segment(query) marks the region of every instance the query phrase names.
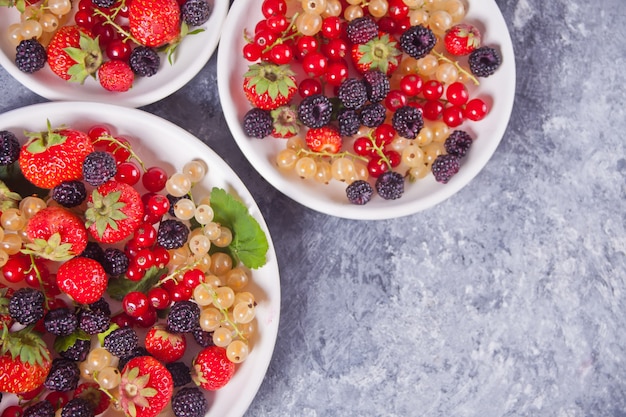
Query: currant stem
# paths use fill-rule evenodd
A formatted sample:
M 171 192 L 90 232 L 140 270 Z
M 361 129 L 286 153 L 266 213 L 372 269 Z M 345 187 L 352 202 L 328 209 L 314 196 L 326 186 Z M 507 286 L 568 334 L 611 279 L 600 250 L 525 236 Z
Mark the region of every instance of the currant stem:
M 278 44 L 284 43 L 286 41 L 293 39 L 298 35 L 297 31 L 291 34 L 292 35 L 287 35 L 292 29 L 296 24 L 296 20 L 300 12 L 296 12 L 291 18 L 291 22 L 289 25 L 273 43 L 265 48 L 262 53 L 268 52 L 272 47 Z M 245 37 L 245 32 L 244 35 Z
M 162 285 L 166 282 L 171 280 L 176 281 L 176 276 L 189 270 L 193 269 L 202 262 L 198 260 L 198 261 L 193 262 L 192 264 L 186 265 L 184 267 L 176 269 L 172 272 L 161 279 L 154 285 L 157 287 Z
M 458 62 L 459 61 L 454 61 L 448 58 L 441 53 L 438 52 L 434 50 L 430 51 L 439 59 L 437 60 L 441 60 L 445 62 L 453 64 L 457 69 L 458 70 L 469 78 L 475 85 L 479 85 L 480 83 L 478 79 L 472 74 L 461 66 Z
M 228 309 L 223 308 L 219 303 L 216 303 L 217 299 L 217 294 L 211 286 L 204 283 L 199 284 L 205 286 L 210 292 L 213 299 L 213 304 L 222 314 L 224 318 L 223 320 L 229 324 L 233 327 L 238 337 L 240 337 L 243 341 L 247 342 L 247 338 L 243 335 L 237 326 L 237 324 L 229 319 L 228 313 Z
M 94 11 L 94 14 L 104 17 L 105 21 L 104 24 L 108 24 L 114 27 L 118 33 L 125 37 L 124 41 L 130 40 L 137 44 L 140 44 L 130 33 L 126 31 L 120 26 L 116 23 L 114 21 L 110 16 L 96 8 Z
M 129 144 L 125 144 L 121 142 L 117 139 L 112 136 L 108 135 L 103 135 L 96 139 L 93 143 L 95 144 L 102 141 L 115 144 L 118 147 L 114 150 L 124 149 L 130 153 L 130 158 L 136 160 L 140 165 L 143 171 L 146 173 L 147 169 L 140 157 L 137 155 Z
M 317 152 L 301 148 L 297 152 L 298 156 L 302 155 L 311 156 L 326 157 L 330 157 L 331 159 L 343 157 L 350 157 L 354 159 L 359 159 L 363 161 L 367 162 L 368 159 L 366 157 L 357 155 L 352 153 L 348 151 L 345 151 L 337 153 L 332 153 L 325 151 L 321 152 Z
M 371 130 L 369 134 L 366 136 L 370 141 L 373 150 L 374 149 L 375 150 L 377 155 L 381 157 L 381 158 L 387 165 L 390 170 L 392 169 L 391 163 L 389 159 L 385 153 L 383 149 L 385 144 L 381 145 L 376 144 L 376 142 L 373 137 L 373 130 Z

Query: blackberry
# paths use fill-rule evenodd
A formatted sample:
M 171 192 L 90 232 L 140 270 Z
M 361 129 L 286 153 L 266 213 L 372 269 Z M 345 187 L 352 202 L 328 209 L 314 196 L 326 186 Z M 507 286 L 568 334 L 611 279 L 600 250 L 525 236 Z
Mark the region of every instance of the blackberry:
M 119 276 L 124 274 L 127 270 L 130 262 L 128 257 L 125 252 L 119 249 L 115 248 L 107 248 L 104 253 L 104 259 L 103 266 L 106 272 L 110 275 L 115 276 Z
M 17 322 L 25 326 L 36 323 L 39 320 L 44 317 L 44 305 L 45 297 L 42 292 L 33 288 L 24 287 L 15 291 L 9 302 L 9 315 Z
M 77 397 L 72 399 L 65 404 L 61 410 L 61 417 L 94 417 L 94 408 L 90 401 L 81 397 Z
M 201 25 L 206 22 L 209 18 L 211 14 L 211 7 L 206 0 L 187 0 L 181 8 L 181 16 L 184 21 L 190 26 L 197 26 Z
M 76 314 L 68 308 L 62 307 L 48 311 L 44 317 L 44 328 L 50 333 L 57 336 L 66 336 L 74 332 L 78 326 L 78 320 Z
M 109 351 L 112 354 L 118 357 L 122 357 L 127 355 L 133 351 L 138 345 L 138 337 L 134 329 L 127 327 L 119 328 L 107 335 L 104 339 L 103 347 Z
M 139 76 L 150 77 L 154 75 L 158 72 L 160 65 L 160 58 L 158 54 L 155 50 L 145 46 L 137 46 L 132 51 L 129 60 L 129 64 L 133 72 Z
M 419 59 L 427 55 L 434 47 L 436 43 L 436 37 L 432 30 L 422 25 L 415 25 L 417 26 L 412 26 L 403 33 L 400 38 L 400 46 L 405 53 L 415 59 Z
M 421 111 L 414 107 L 410 106 L 404 106 L 398 109 L 397 109 L 392 118 L 392 126 L 400 136 L 409 139 L 415 139 L 425 124 L 423 118 Z
M 173 413 L 177 417 L 202 417 L 207 413 L 208 403 L 202 391 L 196 387 L 185 387 L 176 392 L 171 399 Z
M 81 330 L 90 335 L 94 335 L 105 331 L 109 328 L 110 324 L 110 316 L 103 311 L 87 309 L 83 309 L 78 312 L 78 326 Z
M 357 133 L 361 125 L 359 114 L 355 110 L 347 109 L 343 109 L 338 112 L 337 119 L 340 135 L 345 136 L 351 136 Z
M 372 103 L 376 103 L 381 101 L 385 99 L 390 90 L 390 82 L 386 74 L 378 70 L 369 70 L 363 74 L 364 79 L 365 81 L 368 98 Z
M 86 359 L 91 347 L 91 341 L 83 339 L 76 339 L 73 345 L 70 346 L 66 349 L 58 352 L 61 357 L 78 362 L 82 362 Z
M 447 153 L 449 154 L 458 156 L 459 158 L 463 158 L 469 150 L 471 146 L 473 141 L 471 137 L 467 132 L 460 130 L 454 130 L 448 137 L 445 141 L 444 144 Z
M 68 392 L 77 388 L 80 377 L 80 371 L 77 362 L 64 358 L 55 358 L 52 363 L 51 368 L 44 382 L 44 386 L 49 389 L 55 391 Z
M 379 29 L 377 23 L 369 17 L 362 17 L 351 20 L 346 28 L 346 34 L 349 41 L 353 44 L 364 44 L 378 36 Z
M 460 167 L 460 160 L 458 156 L 448 154 L 438 155 L 432 165 L 431 170 L 436 180 L 441 183 L 445 184 L 459 171 Z
M 213 333 L 202 330 L 199 326 L 191 331 L 192 335 L 197 344 L 203 347 L 208 347 L 214 345 L 213 340 Z
M 13 133 L 9 131 L 4 130 L 0 132 L 0 166 L 5 166 L 13 164 L 14 162 L 18 160 L 21 147 L 17 138 Z
M 298 116 L 301 122 L 306 126 L 310 128 L 319 128 L 325 126 L 330 122 L 333 111 L 333 105 L 329 98 L 321 94 L 315 94 L 302 100 L 298 107 Z
M 100 298 L 100 299 L 93 303 L 89 304 L 89 308 L 93 311 L 100 311 L 104 313 L 110 317 L 111 313 L 110 307 L 108 303 L 104 298 Z
M 175 207 L 176 202 L 184 198 L 190 199 L 188 195 L 185 195 L 181 197 L 176 197 L 169 194 L 166 195 L 166 196 L 170 204 L 169 211 L 168 209 L 168 214 L 173 217 L 175 217 L 174 207 Z
M 136 346 L 132 351 L 125 355 L 119 358 L 118 367 L 119 370 L 122 371 L 127 363 L 131 360 L 137 357 L 146 356 L 151 356 L 145 348 L 141 346 Z
M 368 99 L 367 89 L 365 81 L 353 78 L 348 78 L 340 84 L 337 96 L 343 105 L 345 107 L 349 109 L 359 109 L 365 104 Z
M 21 40 L 16 49 L 15 63 L 19 70 L 26 73 L 33 73 L 43 68 L 47 59 L 47 54 L 43 45 L 34 39 Z
M 98 7 L 109 8 L 114 5 L 116 0 L 92 0 L 93 5 Z
M 79 256 L 89 258 L 94 260 L 101 264 L 101 266 L 104 261 L 104 251 L 101 246 L 97 242 L 89 241 L 86 246 L 86 247 L 83 251 Z
M 376 190 L 381 197 L 387 200 L 394 200 L 399 198 L 403 195 L 404 189 L 404 177 L 400 173 L 393 171 L 386 171 L 377 178 L 375 184 Z
M 380 103 L 371 103 L 364 106 L 361 110 L 360 114 L 360 118 L 361 124 L 368 127 L 373 128 L 380 126 L 385 120 L 386 116 L 386 108 Z
M 244 131 L 248 136 L 260 139 L 264 138 L 272 133 L 273 129 L 273 120 L 269 111 L 258 108 L 252 108 L 244 115 L 243 126 Z
M 75 207 L 84 202 L 87 197 L 86 187 L 82 181 L 75 180 L 61 182 L 52 189 L 51 194 L 52 199 L 61 205 L 68 208 Z
M 117 164 L 115 158 L 111 153 L 103 151 L 93 151 L 84 158 L 82 169 L 84 180 L 89 184 L 95 187 L 102 185 L 115 176 L 117 172 Z
M 157 241 L 159 245 L 166 249 L 176 249 L 182 247 L 187 241 L 189 233 L 189 229 L 183 222 L 173 219 L 166 219 L 160 223 L 157 234 Z
M 167 329 L 176 333 L 186 333 L 191 332 L 199 326 L 200 309 L 196 303 L 187 300 L 174 303 L 167 316 Z
M 188 384 L 192 382 L 191 373 L 190 369 L 185 363 L 181 362 L 172 362 L 164 365 L 168 370 L 172 376 L 173 384 L 175 388 L 183 386 Z
M 502 62 L 502 58 L 497 50 L 491 47 L 486 46 L 482 46 L 471 52 L 469 56 L 468 61 L 472 74 L 478 77 L 487 77 L 493 74 L 498 69 Z
M 356 180 L 349 185 L 346 189 L 346 194 L 349 201 L 353 204 L 359 205 L 363 205 L 370 201 L 373 194 L 373 189 L 369 182 L 362 180 Z
M 31 405 L 27 407 L 21 417 L 55 417 L 55 411 L 54 407 L 50 401 L 46 400 L 42 400 Z

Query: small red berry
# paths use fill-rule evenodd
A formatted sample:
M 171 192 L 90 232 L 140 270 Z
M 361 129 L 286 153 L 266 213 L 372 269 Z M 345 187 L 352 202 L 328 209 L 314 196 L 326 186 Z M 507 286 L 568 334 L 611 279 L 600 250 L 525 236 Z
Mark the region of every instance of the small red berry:
M 478 121 L 483 119 L 488 113 L 488 109 L 486 103 L 480 99 L 476 98 L 467 102 L 464 111 L 464 116 L 468 119 L 474 121 Z

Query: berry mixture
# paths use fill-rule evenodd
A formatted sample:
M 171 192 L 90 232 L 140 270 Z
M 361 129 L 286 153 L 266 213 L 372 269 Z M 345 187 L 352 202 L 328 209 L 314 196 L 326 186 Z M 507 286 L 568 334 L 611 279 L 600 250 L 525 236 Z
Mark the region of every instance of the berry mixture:
M 503 61 L 497 48 L 483 44 L 483 36 L 475 26 L 465 21 L 467 2 L 459 0 L 265 0 L 260 3 L 263 19 L 244 31 L 245 43 L 242 53 L 249 66 L 242 85 L 251 107 L 242 120 L 244 131 L 252 138 L 285 138 L 285 147 L 274 157 L 279 170 L 297 173 L 299 177 L 325 183 L 340 181 L 345 182 L 347 201 L 362 206 L 374 198 L 393 200 L 403 197 L 405 182 L 413 182 L 432 173 L 435 180 L 445 185 L 461 168 L 461 163 L 474 139 L 466 126 L 484 119 L 489 111 L 486 98 L 480 94 L 480 80 L 495 73 Z M 284 121 L 284 114 L 290 114 L 288 130 Z
M 202 160 L 191 160 L 178 171 L 169 173 L 157 166 L 146 166 L 129 140 L 107 125 L 95 125 L 85 131 L 66 126 L 55 129 L 49 122 L 46 131 L 20 133 L 0 130 L 0 339 L 0 416 L 95 416 L 112 408 L 134 417 L 153 417 L 169 406 L 175 417 L 204 416 L 210 407 L 207 392 L 220 389 L 228 383 L 239 364 L 248 358 L 256 326 L 256 300 L 248 285 L 254 270 L 265 264 L 269 241 L 260 226 L 241 202 L 221 188 L 213 188 L 208 194 L 197 187 L 209 170 Z M 201 5 L 192 8 L 202 13 Z
M 132 87 L 137 78 L 150 77 L 156 74 L 162 66 L 162 58 L 166 58 L 173 64 L 173 53 L 185 36 L 204 31 L 199 27 L 211 17 L 212 7 L 206 0 L 103 0 L 7 0 L 0 5 L 14 7 L 20 12 L 20 20 L 8 27 L 9 42 L 16 47 L 15 64 L 22 72 L 33 73 L 47 68 L 62 79 L 82 84 L 90 77 L 94 77 L 105 90 L 116 92 L 126 92 Z

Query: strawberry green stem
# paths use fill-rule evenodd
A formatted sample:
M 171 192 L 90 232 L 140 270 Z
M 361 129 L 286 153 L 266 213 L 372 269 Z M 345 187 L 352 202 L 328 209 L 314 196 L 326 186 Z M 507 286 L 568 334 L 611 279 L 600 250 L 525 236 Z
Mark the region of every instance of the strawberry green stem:
M 461 66 L 458 61 L 454 61 L 448 58 L 441 53 L 438 52 L 432 49 L 432 53 L 438 58 L 438 60 L 453 64 L 457 69 L 460 72 L 468 77 L 475 85 L 479 85 L 480 83 L 476 77 L 468 71 L 462 67 Z

